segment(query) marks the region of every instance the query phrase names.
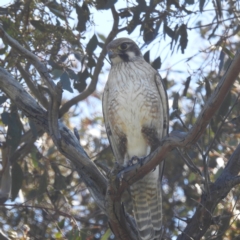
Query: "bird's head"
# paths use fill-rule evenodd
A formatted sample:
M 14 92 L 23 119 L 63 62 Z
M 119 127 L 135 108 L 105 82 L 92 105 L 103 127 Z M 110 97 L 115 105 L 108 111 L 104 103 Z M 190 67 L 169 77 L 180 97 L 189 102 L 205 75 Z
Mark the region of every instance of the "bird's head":
M 108 55 L 110 60 L 113 65 L 123 62 L 130 62 L 135 60 L 142 56 L 142 54 L 139 48 L 135 42 L 128 38 L 118 38 L 109 43 L 107 47 Z

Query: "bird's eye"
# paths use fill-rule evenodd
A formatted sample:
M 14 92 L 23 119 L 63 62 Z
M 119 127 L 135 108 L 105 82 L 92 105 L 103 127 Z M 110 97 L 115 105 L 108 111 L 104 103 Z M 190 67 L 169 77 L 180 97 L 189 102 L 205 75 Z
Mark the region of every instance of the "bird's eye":
M 123 43 L 119 46 L 120 50 L 126 50 L 128 48 L 128 44 L 127 43 Z

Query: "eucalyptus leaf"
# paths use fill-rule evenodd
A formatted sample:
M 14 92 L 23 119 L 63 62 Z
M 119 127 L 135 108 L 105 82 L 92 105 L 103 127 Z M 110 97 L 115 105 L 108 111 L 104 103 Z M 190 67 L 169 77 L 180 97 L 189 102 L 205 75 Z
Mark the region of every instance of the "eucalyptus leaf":
M 23 173 L 21 166 L 17 163 L 15 162 L 12 167 L 12 187 L 11 196 L 11 200 L 14 201 L 17 196 L 20 189 L 21 189 L 24 176 Z
M 68 75 L 67 72 L 65 72 L 61 75 L 60 79 L 60 83 L 61 81 L 62 87 L 63 89 L 68 91 L 72 93 L 73 93 L 73 89 L 72 89 L 70 80 Z

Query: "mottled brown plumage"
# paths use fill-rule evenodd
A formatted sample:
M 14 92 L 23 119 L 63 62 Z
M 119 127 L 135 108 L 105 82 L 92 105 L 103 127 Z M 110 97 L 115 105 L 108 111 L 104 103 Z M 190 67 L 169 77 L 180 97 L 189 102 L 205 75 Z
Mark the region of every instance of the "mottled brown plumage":
M 167 96 L 160 76 L 156 70 L 151 67 L 144 59 L 139 48 L 131 39 L 125 38 L 120 38 L 111 42 L 108 46 L 108 52 L 112 65 L 104 92 L 103 99 L 103 111 L 108 137 L 116 159 L 121 166 L 126 166 L 131 158 L 135 156 L 140 157 L 145 157 L 159 146 L 160 140 L 167 134 L 168 128 L 168 105 Z M 162 200 L 160 178 L 160 170 L 158 166 L 155 170 L 146 175 L 143 179 L 134 184 L 130 187 L 131 195 L 134 209 L 133 209 L 139 233 L 139 239 L 146 240 L 153 240 L 160 239 L 162 223 Z

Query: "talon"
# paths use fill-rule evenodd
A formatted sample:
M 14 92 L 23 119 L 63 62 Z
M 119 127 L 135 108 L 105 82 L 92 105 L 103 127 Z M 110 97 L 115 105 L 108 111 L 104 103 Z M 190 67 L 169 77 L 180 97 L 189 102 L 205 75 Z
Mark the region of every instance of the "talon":
M 128 165 L 129 166 L 131 166 L 137 163 L 138 163 L 139 159 L 137 156 L 134 156 L 129 160 Z
M 136 156 L 134 156 L 129 160 L 128 165 L 129 166 L 131 166 L 135 164 L 140 163 L 141 167 L 143 164 L 143 159 L 145 158 L 140 158 Z

